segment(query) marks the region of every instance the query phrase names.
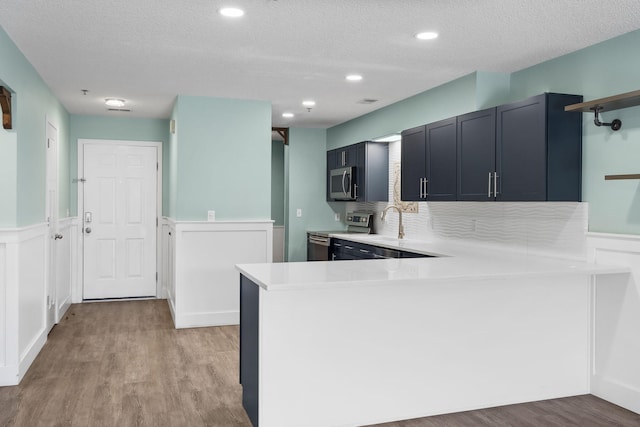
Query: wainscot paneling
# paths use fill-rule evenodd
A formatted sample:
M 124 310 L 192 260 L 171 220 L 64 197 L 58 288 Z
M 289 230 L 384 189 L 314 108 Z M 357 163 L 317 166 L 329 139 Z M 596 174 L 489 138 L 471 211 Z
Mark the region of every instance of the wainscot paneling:
M 235 264 L 272 262 L 273 252 L 273 221 L 227 221 L 205 222 L 178 222 L 165 218 L 166 228 L 163 232 L 163 247 L 167 266 L 162 268 L 167 277 L 163 279 L 169 305 L 176 328 L 182 328 L 239 324 L 239 274 L 235 268 Z
M 640 235 L 621 235 L 597 233 L 588 233 L 587 237 L 589 261 L 601 264 L 628 266 L 631 272 L 627 274 L 601 276 L 593 283 L 593 352 L 591 386 L 592 394 L 640 414 L 640 327 Z
M 64 237 L 56 242 L 56 291 L 55 295 L 56 305 L 56 316 L 55 320 L 57 324 L 72 303 L 72 279 L 73 277 L 72 248 L 75 244 L 76 225 L 74 223 L 74 218 L 66 218 L 59 221 L 58 228 L 58 232 Z
M 0 386 L 13 385 L 18 384 L 46 341 L 46 329 L 45 306 L 46 302 L 45 271 L 46 262 L 45 247 L 48 237 L 47 224 L 37 224 L 30 227 L 0 230 L 0 377 Z

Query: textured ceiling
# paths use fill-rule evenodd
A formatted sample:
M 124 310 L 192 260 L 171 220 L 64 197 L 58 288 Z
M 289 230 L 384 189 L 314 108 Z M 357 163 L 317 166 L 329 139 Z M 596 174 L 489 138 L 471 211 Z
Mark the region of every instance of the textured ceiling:
M 0 0 L 0 23 L 70 113 L 168 118 L 177 94 L 203 96 L 269 100 L 273 106 L 273 126 L 330 127 L 477 70 L 512 72 L 640 28 L 640 3 L 636 0 L 306 0 L 99 0 Z M 102 100 L 108 97 L 126 98 L 131 113 L 107 112 Z M 219 7 L 230 5 L 245 8 L 246 16 L 232 21 L 217 14 Z M 436 41 L 416 41 L 412 35 L 429 29 L 440 33 Z M 361 73 L 365 79 L 356 83 L 345 82 L 346 73 Z M 318 103 L 309 113 L 300 102 L 310 97 Z M 364 98 L 379 100 L 369 106 L 357 103 Z M 293 119 L 282 119 L 284 110 L 297 114 Z M 81 88 L 90 90 L 85 97 Z

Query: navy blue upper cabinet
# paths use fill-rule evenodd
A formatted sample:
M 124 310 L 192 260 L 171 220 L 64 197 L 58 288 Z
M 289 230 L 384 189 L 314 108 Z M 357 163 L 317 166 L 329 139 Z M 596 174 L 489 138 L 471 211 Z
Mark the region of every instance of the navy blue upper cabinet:
M 406 130 L 401 133 L 401 199 L 404 201 L 422 201 L 426 200 L 425 181 L 427 177 L 426 146 L 426 126 L 421 126 Z
M 356 184 L 356 201 L 389 201 L 389 165 L 388 144 L 368 141 L 356 144 L 356 173 L 357 177 Z
M 491 108 L 458 116 L 457 121 L 457 176 L 457 200 L 480 201 L 488 201 L 495 200 L 493 188 L 496 179 L 494 175 L 495 171 L 496 123 L 496 108 Z
M 366 141 L 337 149 L 329 150 L 327 154 L 327 178 L 326 182 L 327 190 L 327 201 L 337 201 L 330 196 L 330 176 L 331 170 L 346 167 L 355 167 L 354 188 L 355 200 L 359 202 L 378 201 L 388 201 L 389 168 L 388 145 L 384 143 Z
M 456 144 L 457 134 L 457 117 L 447 119 L 426 125 L 426 140 L 427 152 L 426 156 L 427 172 L 426 192 L 427 200 L 432 201 L 455 201 L 457 189 L 457 148 Z
M 456 200 L 456 117 L 402 131 L 401 166 L 401 198 L 405 201 L 449 201 Z
M 581 201 L 581 173 L 582 115 L 565 113 L 563 106 L 582 102 L 582 96 L 547 93 L 520 101 L 497 107 L 496 122 L 496 180 L 495 199 L 503 201 Z

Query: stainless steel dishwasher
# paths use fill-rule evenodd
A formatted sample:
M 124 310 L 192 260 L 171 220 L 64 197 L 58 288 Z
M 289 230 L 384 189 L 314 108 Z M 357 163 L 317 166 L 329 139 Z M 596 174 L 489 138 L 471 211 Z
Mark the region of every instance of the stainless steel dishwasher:
M 331 240 L 327 233 L 321 232 L 307 232 L 307 261 L 327 261 L 331 259 L 331 251 L 330 242 Z

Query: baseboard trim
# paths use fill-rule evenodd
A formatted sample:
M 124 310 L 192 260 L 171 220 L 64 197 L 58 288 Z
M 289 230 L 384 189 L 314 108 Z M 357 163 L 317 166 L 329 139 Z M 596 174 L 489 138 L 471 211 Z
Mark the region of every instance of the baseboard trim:
M 594 376 L 591 380 L 591 394 L 634 412 L 640 414 L 640 391 L 633 387 L 619 383 L 619 382 L 598 376 Z
M 18 372 L 18 381 L 21 381 L 24 376 L 31 365 L 45 344 L 47 339 L 47 333 L 43 329 L 38 336 L 34 339 L 30 345 L 22 355 Z
M 18 372 L 17 366 L 2 366 L 0 369 L 0 387 L 7 386 L 14 386 L 19 384 L 20 378 Z
M 228 312 L 194 313 L 184 314 L 178 316 L 174 316 L 174 322 L 176 329 L 186 328 L 218 326 L 233 325 L 238 325 L 240 320 L 239 311 L 230 311 Z

